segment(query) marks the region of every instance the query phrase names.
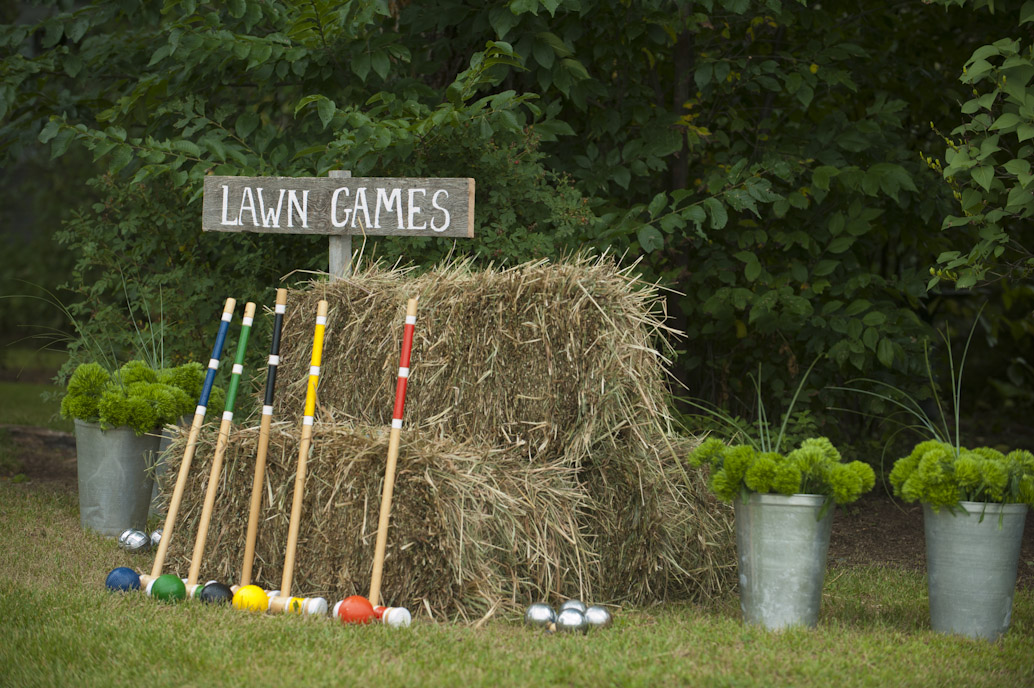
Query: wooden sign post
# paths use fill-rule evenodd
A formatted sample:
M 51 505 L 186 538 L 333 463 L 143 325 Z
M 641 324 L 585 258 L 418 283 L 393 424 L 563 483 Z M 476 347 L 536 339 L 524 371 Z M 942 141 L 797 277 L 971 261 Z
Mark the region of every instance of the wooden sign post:
M 324 234 L 335 238 L 356 235 L 451 237 L 474 237 L 474 184 L 473 178 L 407 178 L 349 177 L 347 172 L 333 172 L 330 177 L 260 177 L 208 176 L 204 178 L 202 231 L 240 231 L 291 234 Z M 331 277 L 341 277 L 351 263 L 350 243 L 331 240 Z

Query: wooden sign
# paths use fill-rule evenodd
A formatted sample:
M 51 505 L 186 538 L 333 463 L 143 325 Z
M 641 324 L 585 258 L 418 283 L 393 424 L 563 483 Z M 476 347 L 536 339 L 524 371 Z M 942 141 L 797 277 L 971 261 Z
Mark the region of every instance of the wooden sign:
M 297 178 L 277 177 L 207 176 L 204 180 L 202 230 L 207 231 L 238 231 L 298 234 L 423 236 L 434 237 L 474 237 L 474 178 L 308 177 Z

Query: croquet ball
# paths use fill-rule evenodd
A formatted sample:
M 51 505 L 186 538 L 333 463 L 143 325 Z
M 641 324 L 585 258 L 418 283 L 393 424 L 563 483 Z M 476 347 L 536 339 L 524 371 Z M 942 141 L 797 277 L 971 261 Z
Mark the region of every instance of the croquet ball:
M 588 607 L 584 615 L 589 628 L 608 628 L 612 623 L 612 615 L 607 609 L 601 606 L 594 605 Z
M 235 608 L 248 611 L 264 612 L 268 609 L 269 599 L 264 590 L 258 586 L 254 585 L 248 585 L 240 588 L 232 597 L 232 603 Z
M 150 535 L 151 546 L 155 548 L 159 546 L 162 536 L 162 529 L 154 530 Z
M 534 603 L 527 608 L 524 618 L 525 624 L 533 627 L 546 628 L 556 620 L 556 614 L 551 606 L 544 603 Z
M 205 603 L 214 604 L 225 604 L 230 603 L 234 596 L 229 587 L 224 584 L 214 581 L 206 584 L 200 592 L 199 599 Z
M 358 595 L 354 595 L 346 598 L 338 603 L 335 607 L 336 614 L 344 624 L 365 624 L 376 618 L 372 604 L 364 597 Z
M 114 569 L 108 574 L 105 584 L 109 590 L 118 591 L 125 591 L 140 589 L 140 576 L 134 571 L 127 567 L 119 567 Z
M 150 595 L 157 599 L 165 601 L 176 601 L 185 599 L 186 595 L 186 587 L 181 579 L 173 574 L 163 574 L 154 580 L 150 587 Z
M 575 609 L 584 614 L 587 608 L 587 607 L 582 601 L 575 599 L 570 599 L 565 602 L 560 606 L 559 611 L 571 608 Z
M 391 627 L 400 628 L 409 627 L 412 620 L 411 614 L 406 608 L 396 607 L 392 607 L 386 609 L 382 617 L 382 622 Z
M 143 531 L 131 529 L 123 532 L 119 539 L 119 546 L 123 549 L 130 552 L 144 552 L 150 549 L 151 545 L 150 539 Z
M 556 630 L 559 632 L 586 633 L 588 626 L 584 614 L 576 608 L 570 607 L 561 611 L 558 615 L 555 624 Z

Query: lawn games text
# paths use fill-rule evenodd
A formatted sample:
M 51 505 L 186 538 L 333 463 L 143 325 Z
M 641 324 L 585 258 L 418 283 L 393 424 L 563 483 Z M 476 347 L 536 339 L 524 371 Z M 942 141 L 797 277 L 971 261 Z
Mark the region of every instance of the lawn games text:
M 209 176 L 204 179 L 202 230 L 207 231 L 241 231 L 274 233 L 473 237 L 474 180 L 469 178 L 396 178 L 382 177 L 316 178 Z

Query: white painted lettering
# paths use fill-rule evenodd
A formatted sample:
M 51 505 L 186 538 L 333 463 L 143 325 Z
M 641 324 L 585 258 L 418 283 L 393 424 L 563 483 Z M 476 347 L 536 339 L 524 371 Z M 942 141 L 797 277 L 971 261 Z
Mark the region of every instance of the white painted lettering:
M 358 187 L 356 191 L 355 201 L 353 207 L 353 212 L 352 227 L 355 228 L 356 224 L 359 220 L 359 211 L 362 210 L 365 220 L 365 224 L 360 225 L 361 228 L 366 228 L 371 226 L 366 193 L 366 187 Z
M 293 210 L 297 210 L 302 228 L 308 228 L 308 224 L 307 207 L 309 190 L 302 190 L 302 202 L 299 204 L 297 196 L 297 191 L 292 189 L 288 191 L 288 227 L 293 227 Z
M 426 223 L 415 225 L 415 215 L 421 214 L 421 208 L 415 204 L 415 194 L 418 193 L 426 197 L 426 189 L 418 188 L 408 189 L 408 230 L 421 230 L 426 229 Z
M 239 217 L 231 219 L 227 218 L 228 205 L 229 189 L 228 185 L 222 185 L 223 192 L 222 197 L 222 211 L 221 224 L 224 226 L 235 226 L 239 225 Z
M 275 210 L 272 205 L 267 209 L 264 204 L 263 193 L 263 188 L 256 188 L 260 214 L 262 218 L 263 227 L 268 227 L 279 228 L 279 220 L 282 208 L 285 190 L 280 188 L 279 198 Z
M 257 227 L 259 224 L 258 216 L 255 205 L 253 193 L 251 187 L 246 186 L 243 190 L 241 204 L 239 214 L 239 224 L 243 225 L 244 221 L 243 217 L 246 210 L 252 214 L 252 224 Z
M 433 218 L 432 217 L 430 226 L 433 231 L 438 232 L 442 232 L 449 228 L 451 218 L 448 210 L 438 204 L 439 195 L 443 195 L 446 200 L 449 195 L 447 190 L 443 189 L 440 189 L 432 195 L 432 204 L 435 209 L 442 211 L 444 218 L 443 222 L 441 226 L 436 226 Z
M 378 188 L 374 222 L 374 227 L 379 229 L 381 227 L 380 222 L 380 212 L 382 205 L 387 212 L 391 213 L 393 205 L 396 206 L 397 224 L 397 229 L 403 229 L 403 214 L 401 196 L 401 190 L 397 188 L 392 190 L 390 195 L 382 188 Z
M 344 220 L 339 222 L 337 212 L 338 197 L 343 192 L 346 197 L 348 197 L 350 193 L 348 187 L 340 187 L 333 192 L 331 203 L 331 221 L 333 226 L 338 228 L 345 227 L 348 223 L 352 212 L 349 208 L 344 210 Z

